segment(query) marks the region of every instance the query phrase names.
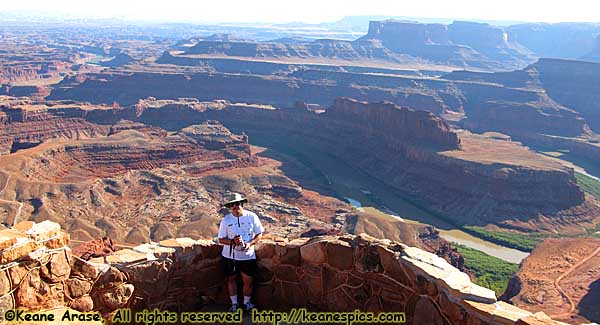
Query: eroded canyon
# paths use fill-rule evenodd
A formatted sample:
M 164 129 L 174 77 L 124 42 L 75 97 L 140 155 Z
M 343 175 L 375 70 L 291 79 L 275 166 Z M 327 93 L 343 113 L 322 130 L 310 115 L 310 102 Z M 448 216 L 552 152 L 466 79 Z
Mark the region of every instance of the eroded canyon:
M 481 237 L 502 244 L 510 243 L 503 236 L 530 238 L 598 236 L 600 221 L 599 189 L 594 180 L 599 170 L 600 149 L 598 91 L 600 63 L 574 60 L 593 57 L 593 41 L 578 53 L 559 53 L 557 59 L 542 58 L 552 50 L 539 46 L 532 37 L 541 30 L 525 25 L 499 27 L 477 23 L 427 24 L 391 20 L 370 22 L 366 34 L 354 39 L 301 39 L 293 29 L 288 38 L 268 39 L 269 31 L 239 28 L 249 40 L 229 34 L 231 27 L 188 27 L 183 36 L 166 28 L 143 30 L 124 37 L 118 29 L 64 28 L 70 39 L 38 26 L 23 28 L 7 27 L 0 42 L 11 51 L 0 52 L 0 219 L 6 228 L 27 221 L 56 221 L 78 242 L 109 236 L 119 245 L 141 244 L 179 237 L 214 237 L 223 212 L 219 200 L 226 191 L 242 192 L 250 198 L 249 209 L 257 213 L 271 235 L 290 238 L 365 232 L 436 253 L 473 276 L 475 270 L 465 267 L 464 258 L 431 225 L 500 234 L 500 240 Z M 544 306 L 551 300 L 532 298 L 528 286 L 518 287 L 513 279 L 506 294 L 519 307 L 545 311 L 565 321 L 598 320 L 586 305 L 566 311 Z M 547 240 L 522 265 L 517 277 L 525 284 L 531 265 L 554 239 Z M 551 306 L 586 294 L 584 290 L 552 297 Z M 352 207 L 355 198 L 379 210 Z M 569 271 L 569 277 L 581 276 L 579 271 Z M 584 277 L 591 284 L 597 275 Z M 591 39 L 599 32 L 590 27 Z

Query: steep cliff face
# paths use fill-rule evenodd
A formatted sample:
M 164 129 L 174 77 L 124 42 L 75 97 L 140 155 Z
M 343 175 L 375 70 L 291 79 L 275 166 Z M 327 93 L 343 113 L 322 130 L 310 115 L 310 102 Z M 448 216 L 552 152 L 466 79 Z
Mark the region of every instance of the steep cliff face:
M 422 205 L 448 216 L 460 223 L 475 223 L 500 222 L 511 219 L 529 220 L 540 215 L 551 216 L 584 202 L 583 194 L 576 185 L 573 172 L 534 154 L 514 143 L 482 139 L 473 135 L 459 135 L 450 131 L 444 122 L 430 113 L 411 110 L 384 103 L 370 104 L 340 98 L 325 113 L 317 114 L 301 110 L 272 110 L 233 106 L 217 109 L 200 110 L 180 107 L 181 115 L 189 119 L 217 119 L 229 127 L 248 132 L 250 136 L 285 137 L 291 147 L 295 144 L 317 148 L 319 152 L 326 152 L 392 186 Z M 154 109 L 155 119 L 151 119 L 142 112 L 140 118 L 151 124 L 159 125 L 163 123 Z
M 464 21 L 456 21 L 449 25 L 448 26 L 448 38 L 453 42 L 457 44 L 464 44 L 478 50 L 481 49 L 506 47 L 509 41 L 508 36 L 501 28 L 489 25 L 490 24 Z
M 198 164 L 190 170 L 197 171 L 226 168 L 212 162 L 239 160 L 251 162 L 249 148 L 241 139 L 230 142 L 231 136 L 217 125 L 207 124 L 201 128 L 188 126 L 208 120 L 218 120 L 228 127 L 247 132 L 251 136 L 283 138 L 289 146 L 298 145 L 326 152 L 394 188 L 417 204 L 452 219 L 456 223 L 478 224 L 516 222 L 515 226 L 526 230 L 547 217 L 560 217 L 559 224 L 590 223 L 599 212 L 585 202 L 584 195 L 577 186 L 572 172 L 512 142 L 486 139 L 480 136 L 452 132 L 443 120 L 429 112 L 401 108 L 391 103 L 370 104 L 348 99 L 339 99 L 323 113 L 309 111 L 300 107 L 284 110 L 248 105 L 233 105 L 223 101 L 202 103 L 195 99 L 176 101 L 149 99 L 129 107 L 112 109 L 46 108 L 36 115 L 13 110 L 4 116 L 6 129 L 15 131 L 4 135 L 6 143 L 20 143 L 21 148 L 31 147 L 51 137 L 77 138 L 83 134 L 87 137 L 111 134 L 106 140 L 89 140 L 54 148 L 40 156 L 39 163 L 25 169 L 30 176 L 51 177 L 63 181 L 75 181 L 86 175 L 108 177 L 128 170 L 154 168 L 172 164 L 186 164 L 196 161 L 207 161 L 206 165 Z M 17 142 L 27 129 L 21 123 L 27 120 L 31 128 L 43 132 L 33 133 L 27 142 Z M 103 133 L 85 133 L 86 127 L 99 128 Z M 157 127 L 180 132 L 168 136 Z M 73 119 L 80 124 L 64 126 Z M 35 120 L 43 127 L 35 128 Z M 543 228 L 550 231 L 553 226 Z
M 560 58 L 577 59 L 585 55 L 590 52 L 594 45 L 594 40 L 600 32 L 600 25 L 593 23 L 558 23 L 554 24 L 544 23 L 528 23 L 509 26 L 507 30 L 510 39 L 526 47 L 535 53 L 539 58 Z
M 581 57 L 582 60 L 598 62 L 600 62 L 600 33 L 596 38 L 595 43 L 593 47 L 590 52 Z
M 378 61 L 360 60 L 368 66 L 357 65 L 355 61 L 349 60 L 345 61 L 339 60 L 324 60 L 327 64 L 323 64 L 315 63 L 322 60 L 313 60 L 317 62 L 311 63 L 311 58 L 292 60 L 268 60 L 240 58 L 232 58 L 217 56 L 213 57 L 201 55 L 188 55 L 176 54 L 170 51 L 166 51 L 154 62 L 158 64 L 167 64 L 192 67 L 197 71 L 202 71 L 226 73 L 238 73 L 260 75 L 285 75 L 293 73 L 297 71 L 314 70 L 333 71 L 343 71 L 367 74 L 410 75 L 420 76 L 424 74 L 431 74 L 438 75 L 438 72 L 425 70 L 417 70 L 408 68 L 387 66 Z M 369 41 L 365 43 L 372 43 L 373 48 L 369 48 L 368 51 L 386 51 L 377 40 Z
M 515 137 L 521 136 L 526 138 L 531 134 L 551 134 L 568 137 L 575 137 L 589 133 L 589 129 L 584 118 L 580 116 L 577 112 L 559 106 L 546 103 L 530 103 L 503 101 L 487 101 L 479 105 L 470 105 L 467 109 L 468 117 L 464 122 L 464 126 L 471 130 L 478 132 L 496 131 L 509 134 Z
M 28 97 L 33 99 L 37 99 L 41 100 L 50 94 L 51 90 L 50 86 L 12 86 L 7 84 L 0 87 L 0 95 L 4 95 L 18 97 Z
M 465 126 L 478 132 L 497 131 L 509 134 L 518 139 L 526 139 L 542 134 L 567 137 L 589 136 L 596 120 L 594 109 L 582 104 L 589 102 L 591 106 L 595 97 L 593 75 L 587 72 L 594 64 L 584 62 L 542 59 L 537 63 L 519 71 L 500 73 L 453 72 L 443 77 L 444 79 L 462 81 L 456 84 L 464 97 L 463 102 L 466 115 Z M 575 83 L 566 80 L 574 77 L 579 80 Z
M 257 176 L 243 180 L 241 176 L 226 174 L 235 170 L 258 166 L 258 160 L 251 152 L 246 137 L 233 134 L 216 121 L 208 122 L 187 127 L 174 134 L 167 135 L 164 130 L 149 126 L 140 127 L 139 123 L 121 122 L 117 128 L 111 128 L 112 135 L 86 139 L 55 139 L 43 142 L 36 147 L 0 157 L 1 175 L 9 175 L 3 178 L 2 193 L 3 222 L 10 224 L 23 220 L 54 220 L 73 232 L 73 237 L 82 240 L 107 235 L 120 242 L 143 242 L 160 239 L 178 233 L 202 233 L 206 235 L 217 232 L 213 223 L 220 199 L 212 199 L 210 193 L 217 197 L 226 190 L 243 192 L 250 196 L 255 192 L 254 185 L 263 193 L 293 198 L 302 198 L 302 190 L 285 176 L 256 171 Z M 295 211 L 297 217 L 302 215 L 296 207 L 256 199 L 257 211 L 281 209 L 281 213 L 269 213 L 275 216 L 283 215 L 288 217 Z M 323 214 L 316 214 L 316 218 L 330 217 L 338 207 L 329 208 L 324 202 L 321 206 Z M 225 176 L 206 176 L 225 172 Z M 312 220 L 314 225 L 319 225 L 318 221 Z M 309 199 L 305 205 L 313 204 Z
M 546 129 L 546 133 L 569 136 L 574 136 L 573 131 L 581 127 L 581 119 L 583 118 L 590 129 L 596 133 L 600 132 L 600 111 L 599 107 L 600 97 L 598 90 L 600 82 L 600 63 L 571 60 L 555 59 L 540 59 L 539 61 L 521 70 L 505 73 L 495 73 L 491 74 L 467 72 L 454 72 L 445 76 L 446 79 L 472 81 L 473 83 L 461 85 L 467 93 L 469 88 L 478 87 L 481 95 L 465 93 L 466 97 L 472 100 L 487 96 L 484 100 L 490 101 L 502 98 L 516 100 L 525 103 L 537 102 L 537 110 L 544 115 L 543 119 L 558 115 L 562 116 L 563 121 L 557 120 L 557 122 L 567 124 L 571 131 L 562 132 L 554 133 L 549 131 L 557 128 Z M 582 129 L 580 133 L 586 133 L 586 129 Z
M 88 122 L 85 118 L 86 110 L 76 107 L 55 107 L 51 108 L 44 105 L 38 106 L 31 106 L 26 104 L 13 107 L 1 107 L 0 111 L 4 117 L 0 121 L 0 155 L 16 151 L 21 148 L 41 143 L 42 141 L 53 138 L 60 138 L 75 139 L 93 137 L 100 135 L 105 135 L 109 132 L 108 127 Z
M 151 169 L 165 166 L 169 164 L 188 164 L 192 162 L 206 162 L 205 171 L 221 167 L 218 162 L 234 161 L 240 165 L 251 165 L 256 162 L 251 155 L 248 144 L 239 137 L 235 136 L 218 124 L 205 123 L 201 125 L 192 126 L 182 130 L 179 135 L 160 137 L 148 136 L 138 131 L 130 130 L 122 131 L 107 138 L 102 138 L 80 141 L 74 144 L 61 145 L 45 148 L 38 154 L 42 163 L 30 165 L 26 168 L 29 176 L 43 180 L 51 180 L 62 183 L 98 177 L 108 177 L 118 175 L 130 170 Z
M 415 22 L 399 21 L 388 20 L 390 21 L 370 21 L 367 38 L 380 38 L 386 46 L 397 53 L 402 51 L 402 44 L 406 44 L 407 48 L 424 45 L 426 43 L 433 43 L 450 45 L 450 40 L 447 34 L 447 26 L 442 24 L 423 24 Z
M 502 29 L 485 24 L 466 22 L 455 22 L 449 25 L 437 24 L 425 24 L 410 22 L 389 20 L 387 21 L 372 21 L 369 26 L 369 33 L 362 39 L 380 39 L 383 45 L 395 53 L 403 53 L 440 63 L 444 62 L 458 66 L 485 67 L 509 69 L 521 67 L 531 62 L 535 59 L 530 51 L 516 43 L 511 42 L 506 34 Z
M 600 161 L 600 141 L 595 139 L 575 138 L 567 138 L 555 136 L 547 136 L 540 135 L 540 136 L 528 138 L 528 141 L 536 145 L 547 148 L 563 148 L 576 155 L 589 159 L 592 161 Z
M 9 66 L 3 68 L 0 81 L 4 83 L 12 81 L 31 80 L 39 78 L 38 71 L 37 67 L 21 66 Z
M 367 73 L 339 67 L 335 69 L 314 67 L 304 69 L 296 66 L 258 63 L 247 61 L 231 66 L 224 62 L 198 61 L 197 64 L 206 64 L 206 69 L 216 69 L 224 66 L 229 73 L 210 72 L 185 74 L 169 73 L 92 74 L 82 83 L 72 80 L 66 80 L 54 89 L 49 98 L 58 99 L 72 98 L 99 103 L 111 104 L 116 100 L 122 105 L 135 104 L 139 99 L 152 96 L 163 99 L 193 97 L 202 100 L 224 99 L 234 102 L 266 104 L 289 109 L 297 101 L 328 107 L 338 97 L 347 97 L 365 101 L 378 101 L 385 100 L 415 109 L 428 110 L 441 116 L 466 117 L 464 125 L 478 132 L 495 131 L 506 133 L 521 141 L 539 134 L 568 137 L 586 136 L 590 133 L 589 126 L 595 124 L 594 79 L 587 80 L 575 68 L 572 72 L 582 81 L 581 93 L 575 93 L 571 84 L 561 87 L 572 68 L 565 66 L 561 76 L 551 77 L 550 69 L 545 72 L 533 65 L 527 69 L 504 73 L 453 72 L 438 79 L 415 78 Z M 257 74 L 243 75 L 239 71 L 249 71 Z M 142 83 L 148 87 L 138 87 Z
M 400 78 L 388 78 L 375 76 L 361 80 L 364 74 L 345 73 L 341 74 L 332 73 L 324 79 L 320 78 L 327 72 L 310 72 L 293 74 L 292 78 L 283 76 L 238 75 L 217 73 L 174 74 L 152 73 L 140 73 L 113 75 L 100 74 L 91 76 L 82 83 L 75 86 L 62 84 L 55 88 L 48 99 L 67 99 L 111 104 L 116 100 L 122 105 L 136 104 L 140 98 L 155 97 L 161 99 L 186 98 L 194 97 L 203 100 L 212 100 L 223 99 L 235 102 L 266 104 L 278 107 L 292 107 L 296 101 L 318 104 L 325 107 L 330 105 L 338 97 L 348 97 L 366 101 L 378 101 L 385 100 L 402 105 L 410 105 L 415 108 L 441 112 L 447 109 L 440 96 L 434 92 L 423 89 L 418 89 L 412 81 Z M 139 87 L 140 83 L 147 86 Z
M 311 42 L 294 43 L 286 42 L 266 42 L 262 43 L 215 38 L 200 40 L 193 46 L 187 49 L 185 54 L 218 55 L 257 58 L 287 58 L 291 57 L 302 58 L 357 59 L 374 59 L 395 62 L 427 62 L 454 66 L 501 70 L 520 68 L 534 61 L 535 57 L 528 49 L 511 41 L 505 31 L 500 28 L 485 24 L 466 22 L 455 22 L 449 25 L 439 24 L 426 24 L 404 21 L 388 20 L 384 21 L 371 21 L 366 35 L 354 41 L 322 39 Z
M 399 60 L 390 51 L 383 48 L 376 43 L 370 42 L 354 42 L 339 40 L 325 39 L 321 39 L 309 43 L 299 44 L 277 43 L 263 43 L 224 41 L 200 41 L 195 45 L 187 50 L 185 54 L 216 54 L 239 57 L 254 57 L 277 58 L 293 57 L 308 58 L 320 58 L 343 59 L 347 60 L 365 58 L 377 59 L 393 61 Z
M 581 114 L 586 120 L 593 131 L 600 134 L 600 92 L 598 91 L 600 83 L 600 63 L 595 63 L 578 61 L 551 59 L 541 59 L 536 63 L 527 69 L 533 69 L 538 72 L 540 82 L 550 97 L 559 103 L 573 109 Z
M 405 144 L 417 145 L 421 144 L 441 150 L 459 149 L 460 143 L 456 133 L 451 132 L 448 125 L 441 119 L 426 111 L 417 111 L 400 107 L 391 103 L 376 103 L 370 104 L 345 98 L 338 98 L 326 112 L 324 117 L 331 123 L 346 124 L 350 128 L 361 133 L 365 136 L 373 139 L 377 138 L 391 146 Z M 343 129 L 343 125 L 338 125 L 339 129 Z
M 42 60 L 30 57 L 26 58 L 17 56 L 13 57 L 1 57 L 2 68 L 0 71 L 0 83 L 7 83 L 31 81 L 56 77 L 60 75 L 60 73 L 65 72 L 71 68 L 72 64 L 68 62 L 55 60 Z

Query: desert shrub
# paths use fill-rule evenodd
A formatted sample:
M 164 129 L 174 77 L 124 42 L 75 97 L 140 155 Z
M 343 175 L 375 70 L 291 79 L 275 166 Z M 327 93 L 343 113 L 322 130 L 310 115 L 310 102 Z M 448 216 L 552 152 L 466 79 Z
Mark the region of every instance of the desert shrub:
M 600 181 L 586 175 L 576 172 L 575 171 L 575 176 L 577 183 L 582 190 L 596 197 L 596 198 L 600 198 Z
M 479 285 L 493 290 L 499 296 L 506 290 L 509 278 L 518 271 L 518 264 L 511 263 L 489 255 L 478 250 L 467 247 L 459 244 L 453 243 L 452 246 L 457 248 L 458 251 L 463 255 L 465 262 L 464 266 L 474 274 L 476 278 L 475 283 Z
M 464 226 L 463 230 L 474 235 L 475 236 L 500 245 L 528 252 L 532 251 L 534 247 L 548 237 L 547 235 L 538 233 L 526 234 L 522 234 L 509 232 L 489 230 L 481 227 L 473 226 Z

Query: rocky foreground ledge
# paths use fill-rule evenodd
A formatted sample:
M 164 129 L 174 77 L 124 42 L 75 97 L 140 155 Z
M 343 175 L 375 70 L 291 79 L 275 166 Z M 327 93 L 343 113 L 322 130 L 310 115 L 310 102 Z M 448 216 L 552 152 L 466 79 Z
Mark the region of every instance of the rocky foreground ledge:
M 389 240 L 380 240 L 364 235 L 339 235 L 288 240 L 273 238 L 263 240 L 256 246 L 260 273 L 255 282 L 255 302 L 262 309 L 286 310 L 297 306 L 317 311 L 351 311 L 358 310 L 376 312 L 388 311 L 405 312 L 408 324 L 560 324 L 542 313 L 534 314 L 497 300 L 494 292 L 471 283 L 469 277 L 436 255 Z M 31 311 L 73 309 L 84 312 L 98 311 L 107 319 L 120 308 L 129 308 L 133 310 L 154 309 L 177 311 L 197 311 L 211 305 L 228 303 L 220 263 L 221 246 L 211 240 L 182 238 L 140 245 L 86 261 L 73 255 L 68 245 L 69 235 L 60 230 L 59 224 L 46 221 L 37 224 L 26 220 L 13 228 L 0 231 L 0 308 L 4 310 L 19 308 Z

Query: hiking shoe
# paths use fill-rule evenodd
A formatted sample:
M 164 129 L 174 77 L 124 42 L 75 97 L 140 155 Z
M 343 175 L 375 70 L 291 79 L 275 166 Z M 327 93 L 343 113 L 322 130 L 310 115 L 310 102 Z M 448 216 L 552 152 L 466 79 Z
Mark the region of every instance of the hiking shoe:
M 255 309 L 255 305 L 250 302 L 246 303 L 245 302 L 245 307 L 247 311 L 249 311 L 253 309 Z
M 238 308 L 238 304 L 232 304 L 229 310 L 229 312 L 237 312 Z

